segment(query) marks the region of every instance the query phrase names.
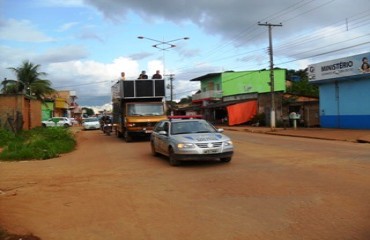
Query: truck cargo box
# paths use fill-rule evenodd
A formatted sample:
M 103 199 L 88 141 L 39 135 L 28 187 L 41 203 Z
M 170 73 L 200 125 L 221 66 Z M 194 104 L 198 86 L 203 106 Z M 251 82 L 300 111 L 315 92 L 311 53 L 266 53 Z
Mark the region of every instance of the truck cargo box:
M 136 80 L 121 80 L 112 86 L 112 99 L 128 99 L 149 98 L 163 98 L 165 95 L 165 84 L 164 79 L 155 79 L 145 80 L 140 79 Z

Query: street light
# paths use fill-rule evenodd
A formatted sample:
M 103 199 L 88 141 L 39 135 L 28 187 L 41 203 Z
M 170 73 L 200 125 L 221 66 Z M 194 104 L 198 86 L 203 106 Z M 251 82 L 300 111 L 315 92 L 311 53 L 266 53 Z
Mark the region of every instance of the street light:
M 187 37 L 179 38 L 176 39 L 165 41 L 158 40 L 142 36 L 138 36 L 139 39 L 145 39 L 156 42 L 158 43 L 151 46 L 162 51 L 163 53 L 162 59 L 163 63 L 163 76 L 165 76 L 165 51 L 171 48 L 173 48 L 177 46 L 171 43 L 181 40 L 187 40 L 191 38 Z M 172 105 L 173 97 L 173 74 L 171 74 L 170 77 L 170 92 L 171 110 L 171 115 L 173 115 L 173 109 Z
M 162 51 L 163 53 L 162 59 L 163 63 L 163 75 L 165 75 L 165 55 L 164 51 L 168 50 L 168 49 L 176 47 L 176 45 L 172 44 L 173 42 L 181 40 L 188 40 L 189 38 L 190 37 L 185 37 L 171 40 L 167 41 L 156 40 L 156 39 L 146 37 L 142 36 L 139 36 L 136 38 L 141 39 L 145 39 L 156 42 L 158 43 L 151 46 L 155 48 L 156 48 Z
M 152 45 L 152 47 L 157 48 L 163 51 L 168 50 L 168 49 L 176 47 L 176 45 L 170 43 L 177 41 L 182 40 L 188 40 L 189 38 L 190 37 L 185 37 L 171 40 L 167 41 L 163 41 L 150 38 L 142 36 L 138 36 L 139 39 L 145 39 L 157 42 L 159 44 Z

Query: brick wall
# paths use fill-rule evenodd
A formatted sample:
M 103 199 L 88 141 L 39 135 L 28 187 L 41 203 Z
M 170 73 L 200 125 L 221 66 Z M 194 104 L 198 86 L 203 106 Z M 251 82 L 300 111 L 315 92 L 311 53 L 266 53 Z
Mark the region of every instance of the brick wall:
M 0 127 L 6 128 L 10 128 L 17 126 L 25 130 L 29 130 L 30 129 L 41 125 L 41 102 L 37 100 L 29 98 L 22 94 L 10 95 L 5 94 L 0 96 Z

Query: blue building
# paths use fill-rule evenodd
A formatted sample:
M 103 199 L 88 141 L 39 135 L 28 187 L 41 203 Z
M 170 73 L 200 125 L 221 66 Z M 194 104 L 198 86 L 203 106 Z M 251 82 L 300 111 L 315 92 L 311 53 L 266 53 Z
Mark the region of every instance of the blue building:
M 368 60 L 370 57 L 370 52 L 367 53 L 310 65 L 308 68 L 310 82 L 319 85 L 320 101 L 320 123 L 321 127 L 328 128 L 361 129 L 370 129 L 370 68 Z

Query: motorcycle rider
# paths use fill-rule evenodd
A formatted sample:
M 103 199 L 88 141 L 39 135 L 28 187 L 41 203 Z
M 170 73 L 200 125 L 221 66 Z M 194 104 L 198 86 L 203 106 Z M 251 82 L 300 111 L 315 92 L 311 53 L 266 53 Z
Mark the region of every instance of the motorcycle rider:
M 103 132 L 105 133 L 109 133 L 109 135 L 112 129 L 112 118 L 111 120 L 110 116 L 105 116 L 103 120 Z

